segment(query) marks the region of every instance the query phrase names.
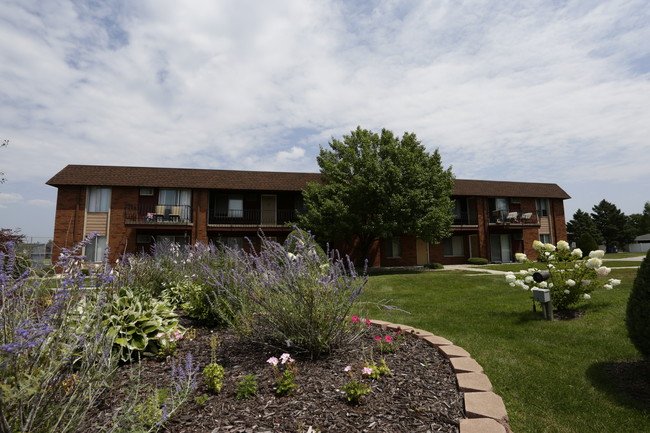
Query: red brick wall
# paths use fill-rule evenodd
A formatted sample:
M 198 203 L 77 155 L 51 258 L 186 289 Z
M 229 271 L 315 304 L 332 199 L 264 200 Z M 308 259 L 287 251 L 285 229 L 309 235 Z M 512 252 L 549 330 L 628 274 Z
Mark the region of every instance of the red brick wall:
M 110 248 L 109 262 L 113 262 L 125 253 L 131 253 L 136 251 L 136 234 L 135 229 L 130 226 L 125 225 L 125 209 L 126 205 L 137 205 L 139 198 L 139 187 L 113 187 L 111 193 L 111 205 L 109 235 L 108 244 Z
M 59 187 L 57 194 L 57 200 L 53 240 L 53 253 L 52 262 L 56 264 L 62 248 L 72 248 L 83 239 L 83 233 L 86 197 L 86 188 L 77 186 Z

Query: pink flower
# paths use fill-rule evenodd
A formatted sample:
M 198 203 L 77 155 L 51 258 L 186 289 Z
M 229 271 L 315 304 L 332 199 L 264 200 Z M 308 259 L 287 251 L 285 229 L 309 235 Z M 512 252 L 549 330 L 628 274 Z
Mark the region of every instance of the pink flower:
M 351 318 L 351 322 L 356 323 L 354 322 L 359 322 L 360 320 L 360 319 L 357 315 L 353 315 Z
M 388 335 L 385 336 L 385 341 L 388 342 L 392 342 L 393 338 Z
M 368 367 L 364 367 L 362 371 L 362 375 L 370 375 L 374 372 L 373 371 L 372 369 Z
M 344 372 L 348 372 L 352 370 L 352 367 L 349 365 L 344 368 Z
M 163 333 L 160 333 L 156 334 L 155 338 L 162 338 L 166 335 Z
M 294 362 L 294 359 L 291 358 L 290 354 L 286 353 L 283 353 L 280 358 L 283 365 L 284 364 L 287 362 Z
M 396 334 L 401 334 L 401 330 L 399 330 L 394 333 Z
M 377 341 L 381 340 L 381 337 L 380 336 L 376 336 L 375 339 L 375 341 Z
M 370 319 L 366 319 L 365 321 L 367 326 L 369 327 L 371 326 L 371 322 Z
M 278 366 L 277 365 L 279 361 L 278 358 L 274 357 L 270 357 L 266 362 L 274 366 Z

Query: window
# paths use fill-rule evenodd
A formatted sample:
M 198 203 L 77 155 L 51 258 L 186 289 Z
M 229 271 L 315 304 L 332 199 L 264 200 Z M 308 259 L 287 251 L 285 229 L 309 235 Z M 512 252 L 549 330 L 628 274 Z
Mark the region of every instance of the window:
M 88 212 L 108 212 L 110 204 L 110 195 L 111 189 L 102 187 L 90 187 L 88 194 Z
M 154 192 L 154 190 L 153 188 L 145 187 L 141 187 L 140 190 L 139 195 L 142 196 L 153 196 Z
M 191 203 L 191 191 L 186 189 L 161 189 L 159 195 L 159 201 L 158 199 L 160 205 L 166 205 L 170 206 L 175 205 L 184 205 L 189 206 Z
M 235 218 L 243 218 L 243 195 L 232 195 L 228 197 L 228 217 Z
M 546 217 L 544 216 L 549 216 L 548 208 L 548 200 L 546 199 L 538 199 L 536 200 L 537 204 L 537 208 L 539 216 Z
M 461 220 L 462 216 L 462 205 L 460 200 L 455 198 L 454 203 L 454 209 L 453 213 L 455 220 Z
M 540 234 L 540 242 L 545 243 L 552 243 L 551 234 Z
M 95 236 L 89 244 L 85 248 L 85 254 L 87 261 L 92 262 L 97 262 L 102 261 L 104 256 L 107 244 L 106 236 Z
M 464 240 L 463 236 L 453 236 L 444 241 L 444 256 L 464 256 Z
M 397 258 L 401 257 L 400 241 L 400 237 L 395 237 L 386 240 L 386 258 Z
M 182 235 L 158 235 L 155 239 L 157 244 L 166 244 L 168 245 L 173 243 L 175 244 L 184 245 L 189 243 L 189 237 Z
M 242 237 L 223 237 L 222 239 L 222 243 L 228 247 L 231 248 L 235 249 L 239 249 L 243 248 L 244 242 L 244 238 Z

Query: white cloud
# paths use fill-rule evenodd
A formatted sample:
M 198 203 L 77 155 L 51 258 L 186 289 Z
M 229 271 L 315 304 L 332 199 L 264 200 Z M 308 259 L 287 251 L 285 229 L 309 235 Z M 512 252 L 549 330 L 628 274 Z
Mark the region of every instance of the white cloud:
M 580 0 L 569 3 L 539 0 L 522 4 L 503 2 L 297 2 L 293 1 L 183 2 L 170 1 L 85 3 L 60 0 L 44 4 L 7 0 L 0 11 L 0 76 L 4 86 L 0 101 L 0 127 L 12 144 L 1 150 L 0 170 L 11 180 L 40 185 L 69 163 L 242 169 L 315 171 L 317 148 L 357 127 L 415 132 L 429 149 L 440 148 L 444 163 L 452 165 L 458 177 L 559 182 L 581 188 L 581 180 L 595 175 L 609 182 L 631 182 L 628 193 L 643 198 L 634 185 L 644 181 L 650 161 L 646 138 L 650 135 L 650 112 L 646 95 L 650 94 L 650 10 L 644 0 Z
M 0 191 L 0 205 L 19 203 L 23 202 L 24 200 L 22 195 L 17 193 L 1 193 Z
M 43 208 L 52 208 L 56 204 L 49 200 L 37 199 L 33 199 L 31 200 L 27 200 L 27 202 L 26 202 L 28 205 Z

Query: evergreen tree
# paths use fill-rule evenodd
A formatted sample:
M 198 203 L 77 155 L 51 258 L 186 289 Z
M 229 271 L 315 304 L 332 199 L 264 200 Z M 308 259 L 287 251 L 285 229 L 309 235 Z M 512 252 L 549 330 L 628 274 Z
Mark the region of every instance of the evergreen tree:
M 597 227 L 603 238 L 607 251 L 612 251 L 615 247 L 622 248 L 634 240 L 634 233 L 628 217 L 613 204 L 603 199 L 599 204 L 593 207 L 593 212 L 591 215 Z
M 650 252 L 649 250 L 639 269 L 633 285 L 627 305 L 626 316 L 626 324 L 629 336 L 632 342 L 645 360 L 650 360 Z
M 576 242 L 578 245 L 578 240 L 588 233 L 597 244 L 602 241 L 602 236 L 592 218 L 588 213 L 578 209 L 574 214 L 572 219 L 567 224 L 567 233 L 569 242 Z

